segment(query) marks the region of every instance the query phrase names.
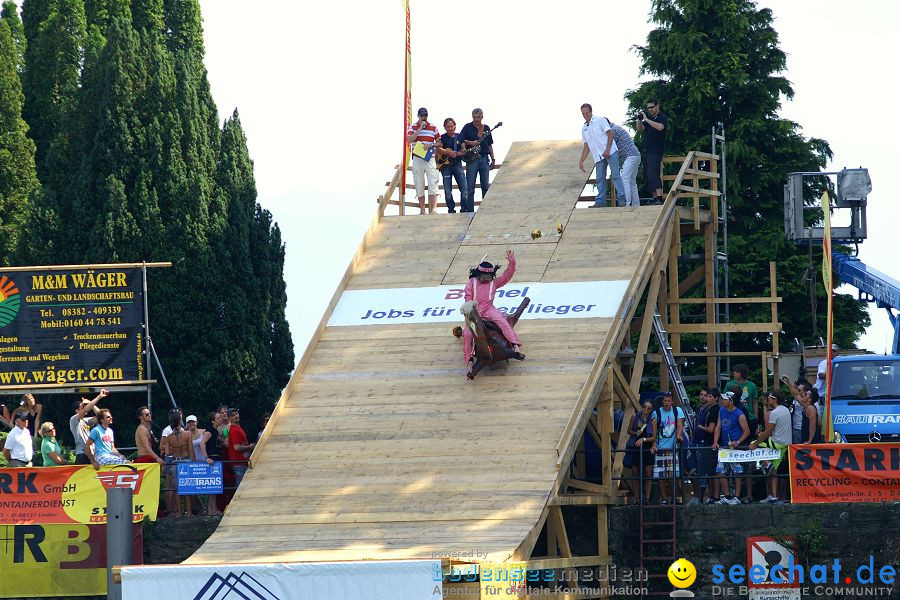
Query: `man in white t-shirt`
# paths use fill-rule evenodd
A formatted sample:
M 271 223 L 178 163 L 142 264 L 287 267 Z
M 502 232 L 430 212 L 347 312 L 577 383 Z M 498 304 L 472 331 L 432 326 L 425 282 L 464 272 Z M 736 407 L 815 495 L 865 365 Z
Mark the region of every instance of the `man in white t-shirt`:
M 821 361 L 818 366 L 816 380 L 814 386 L 817 390 L 821 399 L 825 399 L 826 393 L 827 365 L 827 358 Z M 839 350 L 836 345 L 832 345 L 832 358 L 839 356 Z
M 3 453 L 10 467 L 31 467 L 33 455 L 33 442 L 30 432 L 27 427 L 28 421 L 26 412 L 16 412 L 13 419 L 14 426 L 10 431 L 4 443 L 3 449 Z
M 760 503 L 774 504 L 783 502 L 778 498 L 778 480 L 777 475 L 788 448 L 792 441 L 792 421 L 790 412 L 787 408 L 784 394 L 777 390 L 773 390 L 766 396 L 766 404 L 767 416 L 765 429 L 758 434 L 757 439 L 750 443 L 750 449 L 754 450 L 768 439 L 766 446 L 779 450 L 780 454 L 778 459 L 772 461 L 768 468 L 767 484 L 769 492 L 767 498 Z
M 578 167 L 584 172 L 589 173 L 585 168 L 584 162 L 590 152 L 596 167 L 596 174 L 598 194 L 592 207 L 606 207 L 606 193 L 607 189 L 606 174 L 608 164 L 617 195 L 621 198 L 625 198 L 625 190 L 621 176 L 621 169 L 617 146 L 614 140 L 614 135 L 608 120 L 603 117 L 593 115 L 591 105 L 586 103 L 581 106 L 581 111 L 585 121 L 582 127 L 582 137 L 584 144 Z

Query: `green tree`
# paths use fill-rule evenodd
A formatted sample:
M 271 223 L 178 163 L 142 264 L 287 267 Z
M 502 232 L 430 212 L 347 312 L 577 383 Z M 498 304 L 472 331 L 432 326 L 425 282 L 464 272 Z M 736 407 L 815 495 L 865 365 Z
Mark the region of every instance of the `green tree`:
M 17 62 L 20 73 L 24 71 L 25 61 L 24 57 L 26 45 L 26 38 L 23 23 L 19 17 L 18 8 L 15 2 L 11 0 L 5 0 L 2 4 L 2 11 L 0 11 L 0 19 L 6 21 L 10 29 L 17 52 Z
M 36 145 L 36 160 L 39 179 L 46 183 L 53 172 L 68 171 L 68 167 L 48 159 L 51 147 L 56 141 L 64 145 L 68 143 L 69 123 L 77 108 L 86 26 L 83 1 L 79 0 L 26 0 L 23 5 L 24 32 L 28 42 L 24 52 L 25 66 L 23 85 L 26 99 L 23 114 L 31 129 L 30 134 Z M 58 148 L 57 155 L 68 154 L 68 148 Z
M 3 17 L 0 21 L 0 130 L 3 134 L 0 138 L 0 264 L 8 265 L 18 245 L 20 233 L 27 216 L 31 197 L 39 188 L 35 168 L 35 145 L 27 135 L 28 127 L 22 116 L 24 98 L 19 74 L 22 64 L 21 48 L 18 44 L 14 30 L 19 26 L 17 14 L 4 6 Z
M 778 316 L 783 324 L 782 343 L 795 338 L 811 341 L 812 325 L 807 288 L 802 278 L 808 264 L 807 251 L 786 240 L 783 229 L 783 187 L 788 172 L 823 170 L 832 153 L 824 139 L 804 138 L 797 123 L 778 117 L 782 97 L 790 98 L 794 92 L 784 75 L 786 57 L 779 47 L 771 10 L 758 8 L 752 0 L 654 0 L 650 18 L 657 27 L 647 35 L 646 45 L 635 47 L 642 61 L 641 74 L 653 77 L 625 95 L 633 110 L 639 110 L 649 97 L 657 97 L 669 119 L 667 152 L 675 154 L 708 149 L 711 126 L 721 121 L 727 131 L 730 293 L 737 298 L 768 294 L 768 262 L 778 262 L 778 294 L 783 297 Z M 836 343 L 845 346 L 853 345 L 870 321 L 863 305 L 849 295 L 835 296 Z M 768 321 L 768 305 L 745 305 L 732 308 L 732 321 Z M 732 343 L 733 350 L 754 350 L 768 344 L 764 334 Z M 819 332 L 824 332 L 825 310 L 817 311 Z M 820 308 L 826 301 L 820 277 L 817 292 Z M 812 263 L 821 265 L 821 249 L 816 249 Z
M 201 409 L 221 401 L 260 411 L 271 408 L 293 367 L 293 350 L 285 315 L 284 247 L 271 215 L 257 204 L 253 168 L 237 112 L 221 128 L 203 62 L 203 32 L 197 0 L 26 0 L 27 75 L 34 118 L 40 123 L 45 181 L 26 225 L 21 254 L 26 260 L 53 263 L 172 261 L 172 268 L 151 271 L 150 318 L 152 335 L 177 399 Z M 51 55 L 52 39 L 71 51 Z M 74 90 L 74 94 L 61 96 L 53 90 Z M 245 414 L 251 427 L 259 415 Z

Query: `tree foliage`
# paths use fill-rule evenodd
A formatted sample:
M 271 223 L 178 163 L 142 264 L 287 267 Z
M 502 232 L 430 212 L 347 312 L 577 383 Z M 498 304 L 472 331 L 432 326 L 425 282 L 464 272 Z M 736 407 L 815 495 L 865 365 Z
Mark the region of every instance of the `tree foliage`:
M 38 185 L 35 168 L 35 145 L 27 134 L 28 128 L 22 117 L 24 98 L 19 75 L 22 68 L 22 41 L 20 34 L 22 27 L 15 10 L 4 4 L 0 26 L 0 130 L 2 134 L 0 138 L 0 264 L 8 265 L 19 242 L 19 237 L 28 212 L 32 195 L 36 192 Z
M 783 186 L 790 171 L 822 171 L 832 153 L 826 141 L 802 136 L 800 125 L 777 115 L 783 99 L 794 95 L 789 81 L 783 76 L 787 57 L 779 47 L 771 10 L 758 8 L 752 0 L 654 0 L 650 18 L 657 27 L 647 36 L 646 44 L 635 48 L 642 61 L 641 74 L 652 77 L 625 95 L 633 110 L 639 110 L 650 97 L 657 97 L 669 119 L 667 153 L 675 154 L 708 149 L 711 130 L 716 123 L 723 123 L 727 134 L 728 255 L 730 270 L 730 294 L 735 297 L 768 295 L 769 261 L 776 261 L 778 268 L 778 294 L 783 298 L 778 315 L 783 324 L 782 343 L 797 338 L 811 343 L 812 323 L 808 287 L 803 278 L 809 264 L 806 250 L 786 240 L 783 229 Z M 835 341 L 842 346 L 852 346 L 870 322 L 863 305 L 850 295 L 835 296 Z M 731 320 L 757 322 L 769 320 L 769 305 L 745 305 L 732 307 Z M 731 344 L 734 350 L 760 349 L 771 343 L 764 334 Z M 817 270 L 818 332 L 825 332 L 825 292 Z M 821 265 L 821 248 L 813 253 L 812 265 Z
M 174 267 L 150 271 L 150 330 L 177 401 L 201 412 L 221 402 L 244 407 L 252 427 L 255 414 L 271 408 L 293 367 L 293 349 L 285 316 L 284 247 L 271 215 L 257 204 L 253 168 L 237 112 L 221 126 L 206 75 L 200 7 L 196 0 L 25 0 L 17 38 L 15 10 L 5 6 L 0 23 L 0 110 L 5 124 L 18 122 L 22 148 L 11 154 L 26 167 L 30 155 L 33 202 L 26 207 L 27 193 L 14 205 L 3 199 L 0 214 L 6 224 L 6 205 L 12 206 L 20 236 L 16 259 L 21 264 L 59 264 L 171 261 Z M 18 241 L 12 236 L 2 241 L 13 248 Z M 22 114 L 31 126 L 29 140 Z M 17 84 L 19 104 L 13 102 Z M 35 178 L 35 155 L 40 188 Z M 5 164 L 0 147 L 0 168 Z

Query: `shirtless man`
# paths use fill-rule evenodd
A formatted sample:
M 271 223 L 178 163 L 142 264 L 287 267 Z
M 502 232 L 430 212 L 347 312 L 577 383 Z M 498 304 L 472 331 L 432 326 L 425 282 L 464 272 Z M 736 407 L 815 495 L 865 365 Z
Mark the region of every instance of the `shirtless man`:
M 177 492 L 177 462 L 194 461 L 195 456 L 191 432 L 184 430 L 181 416 L 178 412 L 170 416 L 170 425 L 172 429 L 172 433 L 165 437 L 161 445 L 161 450 L 165 455 L 167 487 L 168 491 L 169 507 L 174 509 L 169 516 L 190 516 L 190 510 L 189 497 L 184 498 L 184 503 L 182 507 L 182 499 Z
M 138 409 L 137 414 L 139 420 L 139 424 L 135 431 L 135 444 L 137 448 L 137 459 L 133 462 L 140 463 L 149 463 L 156 462 L 163 466 L 164 460 L 154 451 L 153 446 L 157 442 L 151 430 L 152 420 L 151 412 L 147 406 L 143 406 Z

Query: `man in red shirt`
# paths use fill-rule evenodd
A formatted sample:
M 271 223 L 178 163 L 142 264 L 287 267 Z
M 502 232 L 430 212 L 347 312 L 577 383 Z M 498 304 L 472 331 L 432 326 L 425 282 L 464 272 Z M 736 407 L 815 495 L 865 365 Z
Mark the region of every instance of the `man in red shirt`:
M 246 433 L 239 424 L 240 420 L 239 408 L 229 408 L 227 414 L 230 421 L 228 438 L 227 455 L 229 461 L 236 461 L 231 463 L 231 467 L 235 477 L 235 487 L 238 488 L 248 467 L 247 460 L 255 444 L 249 443 Z
M 420 214 L 426 214 L 425 205 L 425 180 L 426 174 L 428 179 L 429 213 L 434 215 L 436 208 L 437 190 L 439 178 L 434 159 L 434 149 L 441 146 L 440 137 L 437 127 L 427 121 L 428 111 L 423 107 L 418 110 L 418 121 L 410 125 L 406 133 L 406 140 L 412 151 L 412 170 L 416 193 L 420 208 Z M 420 156 L 414 151 L 420 142 L 424 154 Z

